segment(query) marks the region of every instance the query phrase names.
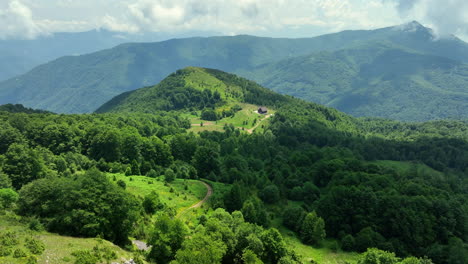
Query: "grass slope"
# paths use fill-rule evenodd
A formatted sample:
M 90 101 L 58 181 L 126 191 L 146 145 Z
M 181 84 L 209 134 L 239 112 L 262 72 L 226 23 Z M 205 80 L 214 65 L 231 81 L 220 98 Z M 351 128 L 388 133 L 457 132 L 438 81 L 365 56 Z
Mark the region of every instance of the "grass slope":
M 154 191 L 158 194 L 162 202 L 166 204 L 166 205 L 175 209 L 177 213 L 198 202 L 204 198 L 207 191 L 205 186 L 200 181 L 194 180 L 190 180 L 176 179 L 173 183 L 165 184 L 163 181 L 163 177 L 156 178 L 152 178 L 144 176 L 126 176 L 122 174 L 108 174 L 109 179 L 113 180 L 115 176 L 116 181 L 121 180 L 126 183 L 126 190 L 130 193 L 138 197 L 144 198 L 147 195 Z
M 93 238 L 80 238 L 63 236 L 43 231 L 39 232 L 30 230 L 26 224 L 22 223 L 18 217 L 9 213 L 7 213 L 0 215 L 0 234 L 5 234 L 5 232 L 10 232 L 17 236 L 19 244 L 13 246 L 13 250 L 18 248 L 22 249 L 30 255 L 29 251 L 24 246 L 25 239 L 32 237 L 43 242 L 45 246 L 45 251 L 37 257 L 39 264 L 53 264 L 74 263 L 76 258 L 71 253 L 81 250 L 91 250 L 96 246 L 109 248 L 117 254 L 117 258 L 112 261 L 122 261 L 132 259 L 132 254 L 105 240 Z M 0 263 L 5 264 L 22 264 L 27 262 L 26 258 L 14 258 L 12 253 L 8 256 L 0 257 Z
M 320 264 L 327 264 L 356 263 L 359 257 L 359 254 L 355 252 L 345 252 L 339 249 L 333 250 L 331 245 L 336 243 L 335 240 L 329 239 L 323 241 L 319 247 L 307 245 L 302 243 L 295 233 L 285 227 L 281 224 L 282 220 L 281 218 L 276 218 L 271 221 L 271 226 L 277 228 L 283 236 L 285 241 L 287 245 L 294 249 L 296 253 L 302 257 L 302 263 L 311 263 L 312 260 Z

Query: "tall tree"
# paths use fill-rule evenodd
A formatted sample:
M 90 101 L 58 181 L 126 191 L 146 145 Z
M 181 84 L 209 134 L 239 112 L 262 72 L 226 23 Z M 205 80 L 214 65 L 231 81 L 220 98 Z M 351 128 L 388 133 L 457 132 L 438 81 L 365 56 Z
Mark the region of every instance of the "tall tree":
M 155 224 L 154 230 L 149 240 L 149 245 L 151 245 L 151 250 L 148 256 L 148 258 L 162 264 L 168 263 L 173 260 L 177 252 L 181 247 L 188 232 L 187 228 L 181 220 L 177 219 L 170 219 L 168 215 L 164 214 L 157 217 Z
M 217 264 L 221 263 L 221 261 L 227 249 L 226 245 L 223 242 L 208 235 L 206 233 L 203 228 L 199 227 L 191 238 L 186 239 L 183 244 L 181 250 L 177 251 L 174 263 L 177 264 Z
M 324 239 L 326 234 L 325 231 L 325 223 L 323 219 L 317 215 L 315 211 L 311 211 L 313 212 L 307 214 L 304 219 L 302 225 L 300 233 L 302 239 L 305 243 L 309 244 L 316 245 Z

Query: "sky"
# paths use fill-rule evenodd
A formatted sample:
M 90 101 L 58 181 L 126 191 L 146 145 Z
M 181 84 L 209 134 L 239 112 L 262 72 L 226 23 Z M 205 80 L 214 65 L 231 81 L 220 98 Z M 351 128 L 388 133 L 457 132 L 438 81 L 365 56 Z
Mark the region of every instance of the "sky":
M 232 35 L 245 34 L 276 37 L 309 37 L 351 29 L 372 29 L 402 24 L 415 20 L 433 29 L 436 37 L 445 37 L 453 34 L 468 42 L 468 1 L 464 0 L 0 0 L 0 39 L 31 39 L 56 32 L 75 32 L 100 29 L 139 34 L 150 32 L 210 32 L 214 35 Z

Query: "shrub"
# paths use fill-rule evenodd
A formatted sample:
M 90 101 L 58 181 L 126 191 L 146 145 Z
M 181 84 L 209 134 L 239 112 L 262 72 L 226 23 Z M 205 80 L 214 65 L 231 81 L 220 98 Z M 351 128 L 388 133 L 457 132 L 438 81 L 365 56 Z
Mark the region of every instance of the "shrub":
M 13 257 L 16 258 L 20 258 L 25 257 L 27 256 L 26 252 L 22 249 L 20 248 L 18 248 L 14 250 Z
M 361 255 L 360 259 L 357 264 L 384 264 L 382 263 L 389 264 L 395 264 L 399 262 L 399 258 L 396 257 L 394 253 L 392 253 L 374 248 L 369 248 L 365 253 Z
M 341 246 L 343 250 L 348 251 L 353 251 L 355 247 L 355 240 L 353 236 L 349 234 L 345 236 L 344 236 L 341 241 Z
M 0 245 L 0 257 L 8 256 L 12 253 L 12 249 L 11 248 L 6 246 Z
M 39 220 L 40 219 L 35 218 L 31 218 L 29 221 L 28 226 L 29 229 L 35 231 L 42 231 L 44 230 L 44 226 L 42 224 Z
M 97 245 L 93 248 L 94 254 L 94 255 L 105 260 L 109 261 L 117 258 L 117 256 L 116 252 L 111 249 L 113 248 L 107 247 L 100 247 Z
M 173 182 L 175 179 L 175 174 L 173 170 L 171 169 L 167 169 L 165 172 L 165 181 L 171 183 L 169 182 Z
M 133 262 L 136 264 L 143 264 L 145 263 L 144 258 L 143 256 L 139 255 L 135 255 L 133 259 Z
M 88 250 L 78 250 L 80 251 L 75 251 L 70 254 L 76 258 L 75 263 L 76 264 L 94 264 L 100 261 L 100 258 L 98 257 L 90 251 Z
M 156 192 L 152 191 L 149 195 L 145 196 L 144 200 L 142 204 L 142 205 L 144 209 L 147 214 L 153 214 L 158 210 L 163 208 L 164 206 L 160 201 L 159 196 Z
M 333 252 L 337 252 L 339 249 L 339 245 L 337 241 L 333 241 L 333 243 L 332 241 L 329 247 L 332 251 Z
M 204 120 L 210 121 L 214 121 L 218 120 L 218 116 L 216 112 L 214 110 L 210 109 L 204 109 L 201 114 L 201 119 Z
M 117 185 L 123 189 L 126 189 L 126 183 L 122 180 L 118 180 L 117 183 Z
M 26 260 L 26 264 L 37 264 L 38 262 L 38 260 L 36 256 L 32 255 L 31 255 L 29 256 L 28 256 Z
M 13 189 L 7 188 L 3 188 L 5 189 L 0 189 L 0 209 L 4 209 L 9 208 L 18 200 L 18 193 L 16 193 Z
M 0 245 L 7 246 L 5 247 L 14 246 L 20 243 L 19 242 L 18 237 L 16 233 L 11 231 L 7 231 L 4 233 L 0 233 Z
M 37 255 L 41 255 L 45 249 L 45 246 L 43 242 L 37 239 L 31 238 L 27 238 L 25 242 L 26 249 L 27 247 L 31 253 Z
M 151 178 L 155 178 L 159 176 L 157 172 L 153 169 L 151 169 L 146 175 L 146 176 Z

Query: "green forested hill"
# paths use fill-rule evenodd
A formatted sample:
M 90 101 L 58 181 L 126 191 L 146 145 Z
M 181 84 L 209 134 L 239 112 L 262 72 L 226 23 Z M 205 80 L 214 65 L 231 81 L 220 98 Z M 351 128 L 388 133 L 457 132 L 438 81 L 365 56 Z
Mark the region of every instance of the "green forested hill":
M 148 253 L 132 252 L 139 262 L 162 263 L 193 263 L 243 263 L 248 259 L 256 263 L 356 263 L 381 258 L 389 263 L 442 264 L 462 263 L 467 258 L 468 180 L 468 123 L 460 121 L 435 121 L 424 123 L 405 123 L 380 119 L 355 118 L 331 108 L 274 93 L 240 77 L 216 70 L 191 67 L 174 72 L 157 86 L 144 88 L 116 97 L 100 109 L 114 113 L 72 115 L 47 113 L 12 113 L 0 110 L 0 212 L 29 226 L 39 241 L 46 239 L 38 233 L 42 229 L 63 235 L 82 237 L 100 237 L 129 249 L 130 237 L 147 242 L 152 248 Z M 221 131 L 190 132 L 191 123 L 184 113 L 223 108 L 241 102 L 248 102 L 275 106 L 275 111 L 261 129 L 247 133 L 227 123 Z M 214 192 L 205 206 L 182 219 L 178 217 L 175 203 L 187 203 L 193 195 L 189 183 L 201 178 L 211 184 Z M 102 247 L 91 249 L 92 244 L 65 254 L 68 262 L 97 263 L 118 257 Z M 20 255 L 19 247 L 6 238 L 19 234 L 0 229 L 1 261 Z M 26 257 L 45 259 L 53 253 L 33 248 L 21 251 Z M 26 248 L 40 243 L 22 239 Z M 42 247 L 51 247 L 45 240 Z
M 6 104 L 4 105 L 0 105 L 0 111 L 3 111 L 13 113 L 29 113 L 27 114 L 36 113 L 50 113 L 50 112 L 42 110 L 35 109 L 24 107 L 23 105 L 19 104 Z
M 310 39 L 297 39 L 299 40 L 262 38 L 247 36 L 236 36 L 234 37 L 222 37 L 177 39 L 154 43 L 144 43 L 124 44 L 111 49 L 85 55 L 64 57 L 35 68 L 28 73 L 0 83 L 0 103 L 22 103 L 27 106 L 59 112 L 72 113 L 92 112 L 105 102 L 120 93 L 145 86 L 154 85 L 175 70 L 189 66 L 200 66 L 233 71 L 240 69 L 248 69 L 269 61 L 292 56 L 306 54 L 313 51 L 318 47 L 309 47 Z
M 40 66 L 21 76 L 0 83 L 0 103 L 22 103 L 27 106 L 62 113 L 74 113 L 91 112 L 108 100 L 123 92 L 157 83 L 170 73 L 188 66 L 208 67 L 241 74 L 258 81 L 266 76 L 248 74 L 252 69 L 281 60 L 324 51 L 334 52 L 338 50 L 384 42 L 420 53 L 436 55 L 468 63 L 468 45 L 459 39 L 434 39 L 429 29 L 422 27 L 419 23 L 414 22 L 409 24 L 369 31 L 347 31 L 304 39 L 281 39 L 244 36 L 177 39 L 156 43 L 124 44 L 111 49 L 85 55 L 64 57 Z M 445 117 L 444 113 L 426 113 L 437 110 L 427 108 L 421 110 L 426 116 Z M 439 81 L 456 85 L 450 76 L 446 75 L 448 79 Z M 314 74 L 297 69 L 298 73 L 307 75 Z M 337 58 L 331 58 L 330 64 L 334 67 Z M 281 76 L 269 76 L 278 80 Z M 335 80 L 332 73 L 330 82 Z M 313 102 L 322 102 L 312 98 Z M 378 106 L 369 106 L 373 110 Z M 444 104 L 450 104 L 444 99 Z
M 458 119 L 468 119 L 468 64 L 441 57 L 423 54 L 387 43 L 373 43 L 354 48 L 331 52 L 325 52 L 284 60 L 264 66 L 245 74 L 277 92 L 330 106 L 355 116 L 368 116 L 381 117 L 409 121 L 417 121 L 447 118 Z
M 262 87 L 256 83 L 240 77 L 217 70 L 211 69 L 191 67 L 177 71 L 166 78 L 160 83 L 154 86 L 130 91 L 117 96 L 99 108 L 96 112 L 135 112 L 152 113 L 163 110 L 165 111 L 185 109 L 186 110 L 201 110 L 207 108 L 227 108 L 239 103 L 250 103 L 252 104 L 273 106 L 294 100 Z

